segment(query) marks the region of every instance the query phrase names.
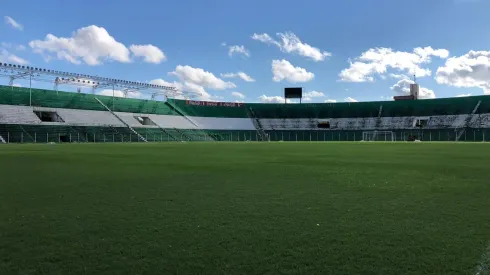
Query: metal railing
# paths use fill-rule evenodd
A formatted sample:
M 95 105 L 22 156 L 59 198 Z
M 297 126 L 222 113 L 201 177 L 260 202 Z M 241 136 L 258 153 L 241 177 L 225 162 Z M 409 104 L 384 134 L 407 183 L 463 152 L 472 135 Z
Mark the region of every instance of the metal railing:
M 19 131 L 15 132 L 10 132 L 0 132 L 0 143 L 49 143 L 53 142 L 58 143 L 91 143 L 95 142 L 102 143 L 125 142 L 143 142 L 138 136 L 132 133 L 87 133 L 89 132 L 62 133 L 41 131 L 37 132 L 30 131 L 26 132 Z M 195 133 L 182 131 L 180 132 L 164 132 L 156 134 L 150 133 L 146 134 L 140 133 L 148 142 L 213 141 L 223 141 L 227 142 L 236 141 L 262 141 L 262 139 L 256 131 L 238 131 Z M 287 131 L 275 130 L 273 131 L 265 131 L 272 141 L 288 141 L 292 142 L 309 141 L 313 142 L 342 141 L 363 141 L 363 131 L 316 130 L 295 130 Z M 457 138 L 459 129 L 448 129 L 434 130 L 401 130 L 393 131 L 393 141 L 409 141 L 415 139 L 422 141 L 431 142 L 443 141 L 450 142 L 455 142 Z M 466 128 L 459 138 L 459 142 L 490 142 L 490 128 L 475 129 L 471 128 Z M 375 140 L 380 141 L 392 142 L 385 134 L 386 140 L 380 139 Z

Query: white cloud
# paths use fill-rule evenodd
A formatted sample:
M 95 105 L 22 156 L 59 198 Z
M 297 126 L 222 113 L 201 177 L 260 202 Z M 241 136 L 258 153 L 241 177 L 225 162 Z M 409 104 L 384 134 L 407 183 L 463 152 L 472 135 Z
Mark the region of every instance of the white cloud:
M 255 79 L 254 79 L 245 73 L 243 72 L 238 72 L 237 75 L 238 73 L 238 77 L 239 77 L 243 80 L 247 82 L 255 82 Z
M 140 98 L 142 97 L 142 93 L 135 91 L 130 91 L 132 92 L 128 92 L 127 95 L 128 98 Z
M 102 27 L 93 25 L 81 28 L 74 32 L 71 37 L 57 37 L 52 34 L 47 34 L 44 40 L 35 40 L 30 42 L 29 45 L 34 51 L 43 55 L 46 60 L 50 60 L 53 53 L 58 59 L 67 61 L 74 64 L 80 64 L 84 62 L 89 65 L 97 65 L 101 64 L 105 61 L 115 61 L 125 63 L 130 63 L 132 58 L 131 53 L 136 57 L 142 57 L 145 62 L 150 63 L 158 64 L 166 60 L 165 54 L 158 48 L 150 44 L 146 45 L 132 45 L 128 48 L 123 44 L 119 42 Z
M 235 84 L 231 82 L 227 82 L 215 76 L 213 73 L 205 71 L 200 68 L 194 68 L 190 66 L 184 66 L 178 65 L 175 70 L 168 74 L 177 76 L 184 84 L 186 86 L 200 86 L 206 88 L 217 90 L 223 90 L 231 88 L 236 88 Z
M 202 92 L 200 96 L 195 99 L 197 99 L 203 101 L 215 101 L 210 94 L 206 92 Z
M 407 79 L 400 79 L 396 84 L 391 87 L 391 90 L 397 95 L 410 95 L 410 84 L 411 84 L 415 83 L 411 80 Z M 419 89 L 419 98 L 424 99 L 428 99 L 435 98 L 435 92 L 429 89 L 420 86 Z
M 14 63 L 20 65 L 26 65 L 30 63 L 26 60 L 14 54 L 13 54 L 6 50 L 0 48 L 0 62 L 10 63 Z
M 386 101 L 394 100 L 394 97 L 392 96 L 381 96 L 380 99 Z
M 112 96 L 114 95 L 116 97 L 124 97 L 124 93 L 120 90 L 114 90 L 114 91 L 109 89 L 105 89 L 98 92 L 99 95 L 108 96 Z
M 13 83 L 13 85 L 11 86 L 18 87 L 24 87 L 22 85 L 17 83 Z
M 357 102 L 359 101 L 351 97 L 348 97 L 344 99 L 344 101 L 349 102 Z
M 241 94 L 243 93 L 237 92 L 232 92 L 231 95 L 238 98 L 243 99 L 245 98 L 245 95 Z
M 467 87 L 465 88 L 475 87 L 483 89 L 484 94 L 490 94 L 490 51 L 471 51 L 466 54 L 458 57 L 450 57 L 443 66 L 438 68 L 435 79 L 437 83 L 444 84 L 456 87 Z
M 386 67 L 378 66 L 374 64 L 369 64 L 361 62 L 355 62 L 350 64 L 350 67 L 341 71 L 339 75 L 341 81 L 350 82 L 371 82 L 375 79 L 369 75 L 376 73 L 386 73 Z
M 213 101 L 218 98 L 218 97 L 210 95 L 205 89 L 204 87 L 193 83 L 187 82 L 183 83 L 175 81 L 173 82 L 168 82 L 162 79 L 155 79 L 150 81 L 151 84 L 155 84 L 158 85 L 175 87 L 180 91 L 188 92 L 192 92 L 198 94 L 197 99 L 207 101 Z M 181 96 L 174 96 L 173 98 L 179 99 L 183 99 L 183 97 Z
M 292 53 L 309 58 L 316 62 L 320 61 L 324 61 L 326 58 L 331 56 L 331 53 L 324 51 L 323 52 L 319 49 L 308 44 L 302 42 L 294 33 L 290 32 L 276 34 L 280 38 L 281 42 L 279 42 L 270 37 L 267 33 L 259 34 L 254 33 L 251 38 L 258 41 L 271 45 L 275 45 L 282 51 L 286 53 Z
M 277 45 L 275 46 L 281 47 L 281 44 L 273 39 L 266 33 L 262 34 L 258 34 L 254 33 L 251 38 L 254 40 L 255 40 L 268 44 Z
M 57 37 L 51 34 L 46 35 L 45 40 L 35 40 L 30 42 L 29 45 L 34 51 L 42 54 L 47 53 L 55 53 L 58 59 L 65 60 L 75 64 L 80 64 L 82 59 L 87 65 L 96 65 L 100 64 L 105 60 L 117 61 L 126 63 L 131 61 L 130 56 L 130 51 L 121 43 L 115 40 L 104 28 L 93 25 L 81 28 L 74 32 L 71 37 Z
M 408 52 L 394 51 L 390 48 L 373 48 L 363 53 L 357 58 L 350 62 L 350 67 L 341 71 L 339 75 L 341 81 L 350 82 L 373 82 L 375 75 L 384 76 L 388 69 L 392 69 L 408 73 L 412 75 L 414 74 L 418 77 L 431 76 L 431 71 L 430 70 L 421 66 L 421 65 L 430 63 L 432 61 L 431 57 L 434 56 L 441 58 L 448 58 L 449 52 L 444 49 L 432 49 L 432 47 L 426 47 L 424 48 L 415 48 L 412 53 Z M 392 74 L 391 77 L 401 77 L 401 75 Z
M 254 79 L 245 73 L 243 72 L 239 72 L 237 73 L 229 73 L 221 74 L 222 77 L 229 78 L 233 78 L 238 77 L 247 82 L 255 82 L 255 79 Z
M 198 97 L 196 98 L 195 99 L 203 101 L 221 101 L 225 98 L 221 96 L 212 95 L 206 92 L 205 92 Z
M 455 96 L 457 97 L 467 97 L 473 95 L 470 93 L 466 94 L 461 94 Z
M 210 97 L 210 96 L 207 92 L 203 86 L 193 83 L 189 82 L 185 82 L 181 85 L 183 85 L 183 89 L 186 90 L 197 93 L 201 95 L 201 97 Z
M 9 25 L 15 29 L 22 31 L 23 29 L 23 25 L 15 21 L 12 17 L 8 16 L 4 16 L 4 20 L 7 25 Z
M 285 98 L 280 96 L 269 96 L 263 95 L 258 98 L 260 102 L 267 103 L 283 103 L 285 102 Z M 291 102 L 288 98 L 287 101 L 288 103 Z
M 212 97 L 217 100 L 224 100 L 224 97 L 222 96 L 213 95 Z
M 295 34 L 290 32 L 283 33 L 285 34 L 280 33 L 278 34 L 282 41 L 282 50 L 287 53 L 296 53 L 302 56 L 307 57 L 315 61 L 323 61 L 326 57 L 330 57 L 331 53 L 325 51 L 321 52 L 318 48 L 313 47 L 308 44 L 302 42 Z
M 162 79 L 155 79 L 148 82 L 151 84 L 163 86 L 168 86 L 177 88 L 178 90 L 182 90 L 183 86 L 182 83 L 174 81 L 175 82 L 168 82 Z
M 114 91 L 111 89 L 105 89 L 98 92 L 99 95 L 108 96 L 121 97 L 125 97 L 124 92 L 120 90 L 114 90 Z M 128 92 L 127 95 L 128 98 L 140 98 L 142 94 L 139 92 Z
M 146 45 L 131 45 L 129 49 L 130 49 L 134 56 L 139 57 L 143 57 L 143 60 L 148 63 L 158 64 L 166 60 L 166 56 L 165 55 L 159 48 L 154 46 L 150 44 Z
M 306 97 L 312 97 L 310 98 L 317 97 L 323 97 L 325 96 L 323 92 L 314 91 L 310 91 L 312 92 L 309 92 L 302 95 Z
M 199 94 L 199 99 L 205 98 L 209 98 L 210 96 L 203 87 L 192 83 L 188 83 L 184 84 L 180 82 L 175 81 L 173 82 L 168 82 L 162 79 L 155 79 L 150 81 L 150 84 L 154 84 L 157 85 L 174 87 L 178 89 L 180 91 L 186 91 L 193 92 Z M 179 97 L 174 97 L 177 98 L 182 99 Z
M 230 57 L 234 55 L 235 54 L 240 54 L 245 56 L 248 57 L 250 56 L 250 52 L 242 45 L 233 45 L 228 47 L 228 54 Z
M 414 52 L 420 56 L 424 61 L 430 61 L 431 56 L 440 57 L 438 58 L 444 59 L 448 58 L 449 55 L 449 51 L 445 49 L 434 49 L 431 47 L 427 47 L 423 48 L 419 47 L 414 49 Z
M 390 75 L 389 73 L 389 77 L 396 79 L 409 79 L 411 78 L 406 75 L 402 74 L 395 74 L 391 73 Z
M 311 92 L 304 93 L 302 99 L 303 102 L 309 102 L 313 101 L 314 98 L 325 97 L 325 94 L 322 92 L 315 91 L 311 91 Z
M 336 103 L 337 101 L 338 100 L 328 99 L 323 102 L 328 103 Z
M 314 73 L 308 72 L 303 68 L 299 67 L 294 67 L 289 61 L 282 59 L 284 60 L 273 60 L 272 65 L 273 81 L 278 82 L 285 80 L 292 83 L 302 82 L 306 82 L 311 81 L 314 77 Z
M 235 100 L 235 103 L 244 103 L 244 101 L 242 100 Z

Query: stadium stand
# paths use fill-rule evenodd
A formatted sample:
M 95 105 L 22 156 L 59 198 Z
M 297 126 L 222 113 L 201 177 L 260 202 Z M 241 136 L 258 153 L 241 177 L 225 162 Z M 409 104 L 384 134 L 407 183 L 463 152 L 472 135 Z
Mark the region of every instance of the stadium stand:
M 40 122 L 39 118 L 34 113 L 32 108 L 26 108 L 21 106 L 0 105 L 0 120 L 2 123 L 11 124 L 23 123 L 30 124 L 36 124 Z
M 21 142 L 118 142 L 209 141 L 329 141 L 389 140 L 404 141 L 417 139 L 429 141 L 490 141 L 490 96 L 482 96 L 421 100 L 348 103 L 294 104 L 274 104 L 209 102 L 171 99 L 164 101 L 146 100 L 44 90 L 4 86 L 0 86 L 0 143 Z
M 109 112 L 105 111 L 94 111 L 62 109 L 56 109 L 57 114 L 62 117 L 65 123 L 72 125 L 104 125 L 123 126 L 125 125 Z

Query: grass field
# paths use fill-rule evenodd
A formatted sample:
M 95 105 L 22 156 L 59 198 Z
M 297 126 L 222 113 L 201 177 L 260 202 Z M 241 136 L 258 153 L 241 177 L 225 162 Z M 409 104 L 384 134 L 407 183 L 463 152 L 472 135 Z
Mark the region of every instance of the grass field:
M 357 274 L 486 274 L 490 258 L 490 144 L 410 143 L 172 143 L 166 144 L 118 144 L 10 145 L 0 146 L 0 274 Z

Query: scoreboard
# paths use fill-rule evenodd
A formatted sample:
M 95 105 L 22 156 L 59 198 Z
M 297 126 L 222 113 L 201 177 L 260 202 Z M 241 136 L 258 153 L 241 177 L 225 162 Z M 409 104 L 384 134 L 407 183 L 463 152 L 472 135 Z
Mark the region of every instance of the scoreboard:
M 297 98 L 302 98 L 302 88 L 298 87 L 294 87 L 296 88 L 285 88 L 284 91 L 284 96 L 286 99 Z

